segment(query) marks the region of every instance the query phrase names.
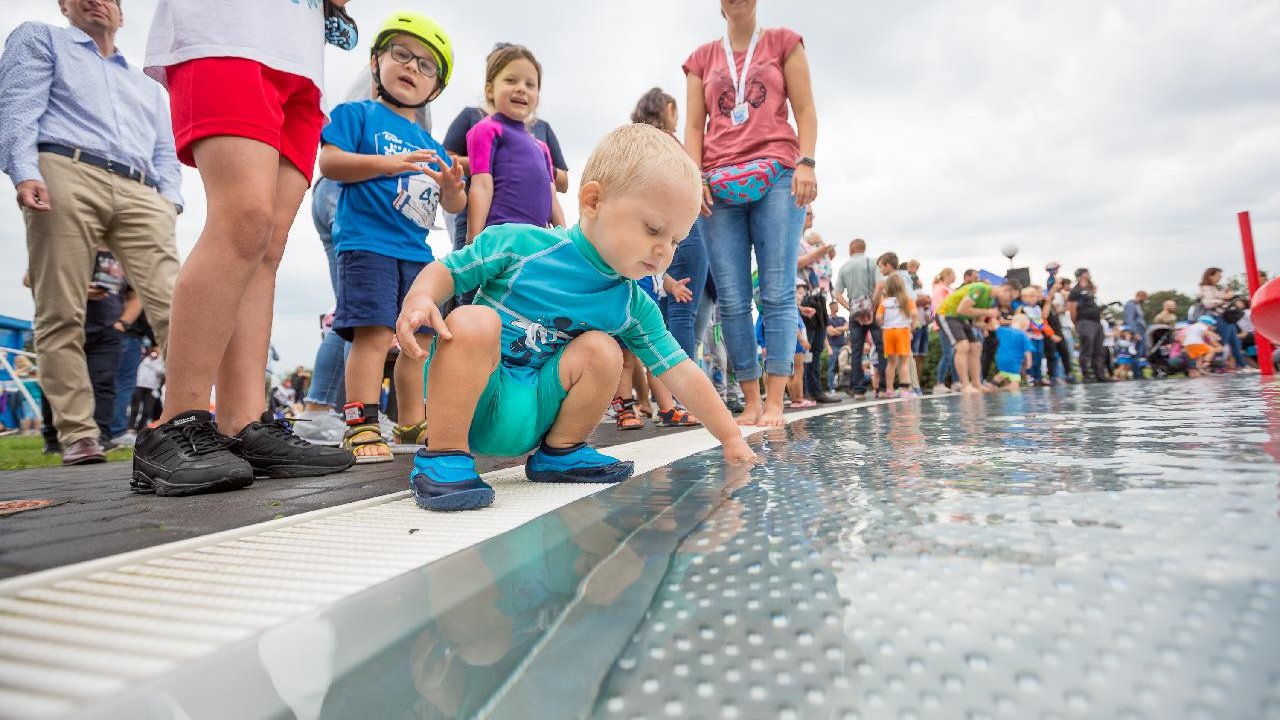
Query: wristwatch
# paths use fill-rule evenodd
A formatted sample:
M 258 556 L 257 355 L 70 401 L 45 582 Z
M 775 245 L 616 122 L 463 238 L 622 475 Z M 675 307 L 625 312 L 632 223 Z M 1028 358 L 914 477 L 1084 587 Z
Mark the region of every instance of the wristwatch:
M 805 156 L 798 159 L 797 165 L 802 165 L 807 166 L 811 168 L 816 168 L 816 161 L 811 157 Z

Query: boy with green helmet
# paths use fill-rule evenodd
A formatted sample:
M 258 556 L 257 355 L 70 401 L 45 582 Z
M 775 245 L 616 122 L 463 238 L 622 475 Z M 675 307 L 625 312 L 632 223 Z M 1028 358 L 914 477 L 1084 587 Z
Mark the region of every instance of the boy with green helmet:
M 402 10 L 395 13 L 382 24 L 371 47 L 371 72 L 379 97 L 398 108 L 418 108 L 434 100 L 449 83 L 454 65 L 452 45 L 448 35 L 436 21 L 424 14 L 409 10 Z M 437 85 L 433 93 L 420 102 L 412 103 L 403 101 L 386 90 L 379 76 L 378 61 L 380 56 L 390 53 L 397 62 L 406 63 L 411 59 L 403 55 L 405 51 L 397 51 L 390 41 L 398 35 L 407 35 L 417 39 L 431 51 L 433 58 L 418 58 L 419 69 L 422 74 L 437 79 Z M 422 60 L 434 60 L 433 69 L 429 75 Z
M 422 268 L 435 259 L 427 238 L 438 208 L 457 213 L 466 203 L 461 170 L 441 145 L 416 123 L 416 110 L 437 97 L 450 77 L 453 53 L 447 34 L 431 19 L 413 11 L 399 11 L 383 24 L 373 44 L 370 66 L 379 98 L 345 103 L 335 107 L 321 137 L 320 170 L 326 178 L 343 184 L 332 226 L 339 286 L 333 331 L 352 343 L 345 370 L 347 402 L 343 409 L 348 428 L 342 444 L 354 452 L 359 463 L 392 461 L 391 449 L 378 432 L 382 370 L 404 296 Z M 401 352 L 394 372 L 399 408 L 396 440 L 406 444 L 423 444 L 426 431 L 423 402 L 423 362 Z

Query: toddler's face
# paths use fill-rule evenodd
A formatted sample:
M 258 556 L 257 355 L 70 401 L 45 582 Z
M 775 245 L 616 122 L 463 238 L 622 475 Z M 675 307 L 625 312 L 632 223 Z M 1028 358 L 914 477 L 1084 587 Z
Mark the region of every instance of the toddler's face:
M 618 273 L 631 279 L 664 273 L 670 266 L 676 246 L 688 235 L 701 209 L 701 199 L 698 191 L 688 184 L 658 180 L 635 185 L 623 194 L 612 196 L 604 195 L 593 213 L 589 207 L 581 208 L 590 228 L 590 239 L 606 262 Z
M 434 94 L 438 84 L 438 69 L 433 51 L 415 37 L 401 34 L 392 38 L 384 49 L 373 60 L 382 85 L 400 101 L 410 105 L 421 103 Z M 431 77 L 424 73 L 423 65 L 434 69 Z
M 540 85 L 540 79 L 536 68 L 528 59 L 520 58 L 509 63 L 500 70 L 494 81 L 487 89 L 496 111 L 513 120 L 523 122 L 533 114 L 538 104 Z

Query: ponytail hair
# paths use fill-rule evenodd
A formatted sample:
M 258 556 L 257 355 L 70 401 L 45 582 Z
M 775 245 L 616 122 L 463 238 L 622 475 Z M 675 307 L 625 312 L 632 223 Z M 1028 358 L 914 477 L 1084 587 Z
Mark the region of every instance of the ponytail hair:
M 675 99 L 660 88 L 654 87 L 645 93 L 639 100 L 631 115 L 631 122 L 652 125 L 664 131 L 671 132 L 673 128 L 667 128 L 665 124 L 667 107 L 676 103 Z

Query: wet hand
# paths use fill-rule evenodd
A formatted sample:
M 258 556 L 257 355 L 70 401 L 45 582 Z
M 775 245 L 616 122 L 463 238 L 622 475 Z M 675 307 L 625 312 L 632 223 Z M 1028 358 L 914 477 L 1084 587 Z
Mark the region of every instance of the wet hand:
M 16 189 L 18 206 L 40 212 L 46 212 L 51 210 L 47 186 L 42 181 L 36 180 L 28 180 L 18 184 Z
M 733 468 L 748 470 L 752 467 L 765 464 L 765 460 L 754 451 L 742 438 L 724 444 L 723 453 L 726 464 Z M 737 476 L 742 473 L 733 473 Z
M 424 360 L 428 354 L 418 341 L 417 335 L 420 328 L 425 327 L 435 330 L 443 340 L 451 340 L 452 336 L 437 306 L 430 299 L 413 301 L 407 298 L 396 324 L 396 336 L 402 352 L 407 353 L 413 360 Z
M 815 171 L 812 167 L 805 165 L 798 165 L 793 174 L 791 192 L 797 207 L 804 207 L 813 202 L 817 195 L 817 184 Z

